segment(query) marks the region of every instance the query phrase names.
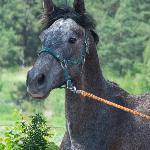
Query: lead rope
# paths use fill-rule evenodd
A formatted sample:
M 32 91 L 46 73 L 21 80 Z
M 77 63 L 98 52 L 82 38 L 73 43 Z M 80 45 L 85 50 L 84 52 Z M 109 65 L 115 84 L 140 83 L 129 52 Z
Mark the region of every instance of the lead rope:
M 72 87 L 74 88 L 70 88 L 71 91 L 75 93 L 84 97 L 87 97 L 91 99 L 92 100 L 93 100 L 104 103 L 110 106 L 112 106 L 119 109 L 132 114 L 136 116 L 139 116 L 147 120 L 150 120 L 150 116 L 145 114 L 141 112 L 139 112 L 135 110 L 130 109 L 128 108 L 115 103 L 99 97 L 94 95 L 94 94 L 81 90 L 76 90 L 76 87 Z

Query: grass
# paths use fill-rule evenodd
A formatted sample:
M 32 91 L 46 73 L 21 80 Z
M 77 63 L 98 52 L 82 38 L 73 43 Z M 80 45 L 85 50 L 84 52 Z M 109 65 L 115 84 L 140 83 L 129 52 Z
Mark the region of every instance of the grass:
M 104 72 L 104 74 L 105 78 L 116 83 L 122 88 L 127 91 L 131 94 L 141 94 L 150 92 L 150 79 L 149 81 L 150 77 L 149 74 L 144 72 L 140 73 L 136 73 L 132 75 L 131 71 L 127 71 L 126 75 L 122 76 L 118 76 L 113 73 L 113 71 L 108 68 L 105 68 L 103 72 Z

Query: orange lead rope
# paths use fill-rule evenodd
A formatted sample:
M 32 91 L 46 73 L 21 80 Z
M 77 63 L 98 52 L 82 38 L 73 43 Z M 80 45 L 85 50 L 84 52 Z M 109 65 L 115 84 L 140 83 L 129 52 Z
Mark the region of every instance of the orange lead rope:
M 86 92 L 82 90 L 77 90 L 76 93 L 84 97 L 87 97 L 92 99 L 106 104 L 110 106 L 112 106 L 121 110 L 128 112 L 137 116 L 139 116 L 148 120 L 150 120 L 150 116 L 140 112 L 127 108 L 117 104 L 109 101 L 105 99 L 98 97 L 90 93 Z

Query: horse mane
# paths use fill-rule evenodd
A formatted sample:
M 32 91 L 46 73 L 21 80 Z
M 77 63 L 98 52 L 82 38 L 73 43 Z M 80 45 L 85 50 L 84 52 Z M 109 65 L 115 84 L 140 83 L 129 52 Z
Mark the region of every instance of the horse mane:
M 84 29 L 89 30 L 90 30 L 94 38 L 96 45 L 99 41 L 99 38 L 96 32 L 95 33 L 96 23 L 92 16 L 91 16 L 87 13 L 86 13 L 82 15 L 76 12 L 73 8 L 69 7 L 56 7 L 55 5 L 55 8 L 53 12 L 49 14 L 47 13 L 43 13 L 42 18 L 42 23 L 43 27 L 41 28 L 45 29 L 49 28 L 54 22 L 61 18 L 68 19 L 66 18 L 71 18 L 73 20 L 78 24 L 84 28 Z

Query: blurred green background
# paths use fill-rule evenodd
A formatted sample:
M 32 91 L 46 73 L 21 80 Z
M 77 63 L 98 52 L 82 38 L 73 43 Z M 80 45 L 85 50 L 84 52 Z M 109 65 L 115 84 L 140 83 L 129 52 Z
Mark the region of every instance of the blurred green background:
M 25 83 L 27 71 L 31 68 L 32 64 L 37 57 L 37 52 L 41 47 L 38 36 L 41 30 L 41 26 L 40 21 L 42 9 L 42 0 L 0 0 L 0 132 L 2 131 L 4 126 L 12 126 L 18 118 L 15 114 L 16 111 L 21 111 L 27 117 L 37 112 L 42 112 L 46 117 L 50 126 L 53 127 L 54 135 L 54 141 L 59 144 L 63 136 L 65 130 L 64 95 L 64 91 L 59 89 L 53 91 L 49 97 L 44 101 L 33 100 L 32 98 L 27 95 Z M 86 0 L 86 7 L 88 11 L 95 19 L 97 23 L 97 31 L 100 37 L 100 42 L 97 47 L 100 60 L 105 78 L 118 83 L 123 88 L 133 94 L 140 94 L 150 91 L 150 16 L 150 4 L 149 0 L 123 0 L 125 1 L 117 0 Z M 65 0 L 55 0 L 55 4 L 66 4 Z M 72 5 L 72 0 L 68 1 L 68 5 Z

